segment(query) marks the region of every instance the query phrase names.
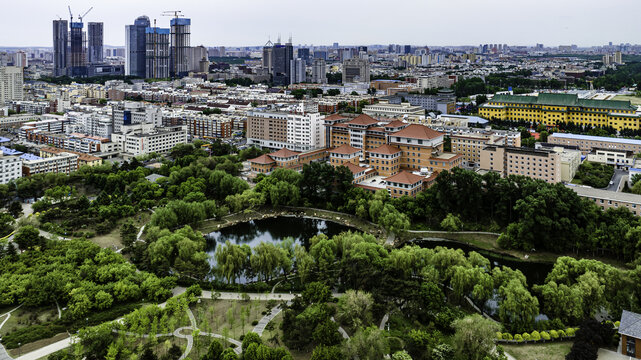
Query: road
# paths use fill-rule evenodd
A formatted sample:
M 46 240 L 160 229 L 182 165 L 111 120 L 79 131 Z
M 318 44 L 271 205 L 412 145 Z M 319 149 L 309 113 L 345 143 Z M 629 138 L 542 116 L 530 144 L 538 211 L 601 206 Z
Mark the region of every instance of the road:
M 617 191 L 622 178 L 627 173 L 623 170 L 617 169 L 615 169 L 614 174 L 611 180 L 612 184 L 605 188 L 605 190 L 612 191 Z

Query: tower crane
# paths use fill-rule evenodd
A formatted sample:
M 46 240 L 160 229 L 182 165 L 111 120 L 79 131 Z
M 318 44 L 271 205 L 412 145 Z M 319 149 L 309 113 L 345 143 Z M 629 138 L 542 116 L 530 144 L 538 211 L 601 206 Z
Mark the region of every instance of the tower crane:
M 73 17 L 72 12 L 70 8 L 70 6 L 68 6 L 69 13 L 70 17 L 70 23 L 73 23 Z
M 90 9 L 86 11 L 83 15 L 79 16 L 78 16 L 80 20 L 80 22 L 83 22 L 83 18 L 87 16 L 86 15 L 94 8 L 92 7 L 90 7 Z

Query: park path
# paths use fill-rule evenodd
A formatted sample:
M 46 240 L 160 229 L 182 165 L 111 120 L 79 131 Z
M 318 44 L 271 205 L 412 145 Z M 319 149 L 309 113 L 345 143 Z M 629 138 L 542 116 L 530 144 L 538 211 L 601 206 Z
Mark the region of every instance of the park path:
M 338 330 L 341 335 L 344 339 L 349 340 L 350 338 L 350 337 L 346 331 L 339 325 L 339 326 Z M 334 317 L 331 317 L 331 321 L 337 323 Z
M 386 324 L 389 319 L 390 313 L 386 313 L 382 319 L 380 324 L 379 327 L 380 330 L 384 330 Z
M 22 306 L 22 304 L 17 307 L 1 315 L 0 314 L 0 318 L 6 316 L 6 317 L 0 324 L 0 329 L 4 326 L 11 316 L 11 313 L 16 310 Z M 0 344 L 0 360 L 12 360 L 12 358 L 11 358 L 2 344 Z
M 258 323 L 253 329 L 252 331 L 260 336 L 262 336 L 263 333 L 267 324 L 277 316 L 282 310 L 280 304 L 271 309 L 270 313 L 261 318 Z M 291 301 L 288 301 L 287 305 L 291 305 Z
M 67 338 L 59 341 L 23 355 L 16 358 L 13 360 L 36 360 L 47 356 L 53 353 L 66 348 L 72 345 L 72 337 Z

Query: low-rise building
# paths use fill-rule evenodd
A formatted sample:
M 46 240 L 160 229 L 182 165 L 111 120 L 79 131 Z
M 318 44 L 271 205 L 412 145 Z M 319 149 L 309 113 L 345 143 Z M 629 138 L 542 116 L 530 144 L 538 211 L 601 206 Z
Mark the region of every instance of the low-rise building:
M 22 155 L 22 172 L 23 176 L 30 176 L 35 174 L 52 173 L 60 173 L 69 174 L 78 169 L 78 155 L 66 152 L 63 152 L 55 156 L 44 158 L 29 154 Z
M 134 125 L 122 126 L 122 133 L 113 133 L 111 136 L 112 141 L 120 146 L 121 152 L 125 157 L 133 157 L 144 154 L 154 153 L 163 154 L 167 153 L 175 146 L 179 144 L 187 143 L 187 126 L 157 127 L 152 124 Z
M 566 133 L 554 133 L 548 136 L 547 142 L 552 144 L 561 145 L 577 146 L 584 154 L 590 153 L 594 149 L 603 149 L 618 150 L 631 151 L 636 154 L 641 152 L 641 140 L 623 138 L 582 135 Z
M 380 103 L 364 106 L 362 110 L 364 114 L 372 117 L 393 118 L 401 118 L 404 116 L 418 116 L 425 115 L 425 110 L 420 106 L 414 106 L 409 103 L 405 102 L 398 104 L 392 104 L 386 101 L 381 101 Z
M 595 148 L 592 152 L 588 154 L 587 159 L 589 161 L 607 165 L 615 166 L 617 168 L 628 169 L 634 165 L 635 158 L 633 152 L 628 150 L 619 150 L 611 149 Z
M 594 202 L 597 206 L 603 210 L 606 210 L 610 208 L 620 208 L 624 207 L 631 211 L 635 215 L 641 215 L 641 195 L 598 189 L 590 187 L 571 184 L 567 184 L 566 186 L 576 192 L 579 196 Z
M 506 145 L 506 137 L 493 134 L 494 133 L 480 133 L 476 134 L 467 133 L 463 134 L 454 134 L 450 135 L 452 152 L 462 155 L 465 160 L 469 163 L 480 163 L 480 154 L 482 149 L 489 145 Z
M 46 147 L 39 150 L 40 157 L 45 158 L 49 158 L 58 156 L 63 153 L 69 153 L 78 155 L 78 167 L 85 166 L 98 166 L 103 163 L 103 159 L 99 157 L 80 152 L 70 151 L 52 147 Z
M 621 337 L 621 354 L 627 357 L 632 357 L 637 359 L 641 358 L 641 314 L 636 313 L 625 310 L 623 310 L 618 328 L 618 332 Z
M 526 176 L 531 178 L 543 180 L 549 183 L 556 183 L 561 182 L 561 166 L 560 155 L 554 151 L 491 145 L 481 150 L 481 154 L 480 167 L 482 170 L 495 171 L 499 173 L 504 177 L 511 175 L 519 175 Z
M 360 160 L 363 156 L 362 150 L 346 144 L 330 150 L 329 151 L 330 164 L 335 167 L 343 165 L 347 163 L 351 163 L 355 165 L 359 164 Z
M 394 175 L 384 179 L 389 193 L 391 197 L 396 198 L 403 196 L 415 197 L 417 193 L 423 190 L 423 183 L 426 178 L 423 176 L 406 171 L 402 171 Z

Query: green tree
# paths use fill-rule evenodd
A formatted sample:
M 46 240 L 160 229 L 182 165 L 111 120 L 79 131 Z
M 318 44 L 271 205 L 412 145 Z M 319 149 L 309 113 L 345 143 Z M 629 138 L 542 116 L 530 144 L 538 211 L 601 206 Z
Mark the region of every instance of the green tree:
M 23 213 L 22 206 L 19 201 L 13 201 L 9 206 L 8 210 L 11 215 L 15 218 L 19 218 L 22 214 Z
M 45 239 L 40 236 L 39 230 L 34 227 L 30 225 L 26 225 L 18 230 L 14 237 L 14 241 L 18 246 L 21 250 L 30 250 L 36 247 L 43 247 L 45 244 Z
M 362 360 L 378 360 L 389 354 L 389 344 L 382 331 L 375 327 L 367 327 L 369 328 L 360 329 L 345 343 L 344 350 L 344 356 L 348 358 L 353 358 L 357 357 Z
M 449 232 L 453 232 L 460 231 L 462 228 L 462 224 L 463 226 L 461 219 L 457 216 L 451 213 L 448 213 L 447 215 L 440 224 L 440 227 L 445 230 Z
M 122 244 L 127 248 L 131 247 L 136 240 L 138 231 L 132 220 L 127 220 L 121 227 L 120 232 Z
M 491 357 L 494 350 L 494 334 L 501 328 L 498 324 L 477 314 L 473 314 L 462 319 L 456 320 L 452 325 L 455 331 L 452 341 L 456 350 L 457 357 L 461 359 L 479 360 L 483 359 L 487 356 Z
M 347 290 L 343 296 L 339 298 L 337 309 L 337 318 L 341 323 L 352 329 L 367 326 L 372 323 L 372 307 L 374 302 L 371 294 L 358 290 Z
M 253 332 L 248 332 L 244 337 L 242 343 L 242 348 L 244 352 L 250 344 L 255 343 L 259 345 L 263 343 L 259 335 Z

